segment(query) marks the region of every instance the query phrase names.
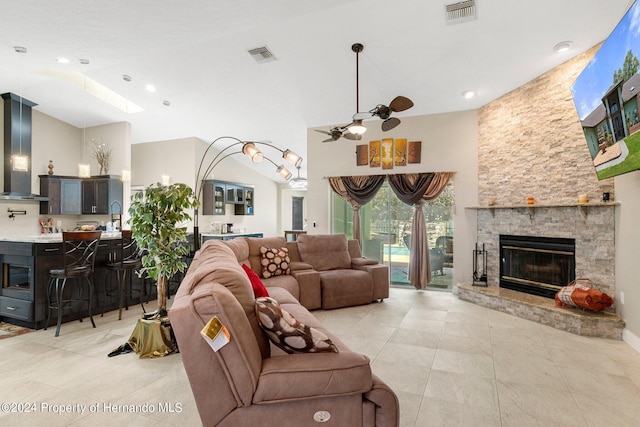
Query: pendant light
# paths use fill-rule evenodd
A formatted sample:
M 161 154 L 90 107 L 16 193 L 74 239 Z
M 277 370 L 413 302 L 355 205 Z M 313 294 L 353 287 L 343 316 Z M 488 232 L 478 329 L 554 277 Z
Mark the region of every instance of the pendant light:
M 356 53 L 356 114 L 360 113 L 359 106 L 359 53 L 363 51 L 363 45 L 359 43 L 352 44 L 352 51 Z M 348 127 L 348 131 L 356 135 L 362 135 L 366 132 L 367 128 L 363 124 L 361 119 L 355 119 L 354 117 L 353 124 Z

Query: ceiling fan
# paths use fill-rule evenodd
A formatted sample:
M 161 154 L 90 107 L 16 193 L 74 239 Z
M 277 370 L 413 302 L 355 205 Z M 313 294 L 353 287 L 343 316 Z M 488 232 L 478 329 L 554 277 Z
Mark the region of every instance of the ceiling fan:
M 352 119 L 352 123 L 346 125 L 333 127 L 328 131 L 315 129 L 317 131 L 328 135 L 332 137 L 322 142 L 329 142 L 338 140 L 342 137 L 353 140 L 361 140 L 366 128 L 362 123 L 367 118 L 378 117 L 383 120 L 381 129 L 386 132 L 396 127 L 401 123 L 400 119 L 391 116 L 393 112 L 400 112 L 411 108 L 414 104 L 409 98 L 402 96 L 395 97 L 388 106 L 383 104 L 379 104 L 375 107 L 367 112 L 359 112 L 359 53 L 363 51 L 364 47 L 361 43 L 354 43 L 351 48 L 356 55 L 356 112 Z
M 343 137 L 347 139 L 354 140 L 362 140 L 362 135 L 349 132 L 346 132 L 353 123 L 342 126 L 338 126 L 332 127 L 329 131 L 316 129 L 317 133 L 318 132 L 331 136 L 321 142 L 332 142 L 337 140 Z

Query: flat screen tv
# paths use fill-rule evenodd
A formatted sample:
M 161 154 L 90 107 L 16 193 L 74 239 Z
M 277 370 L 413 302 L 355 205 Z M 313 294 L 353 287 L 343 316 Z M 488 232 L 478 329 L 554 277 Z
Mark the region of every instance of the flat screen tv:
M 635 1 L 570 88 L 597 175 L 600 180 L 640 169 L 640 121 L 638 112 L 640 88 L 640 3 Z

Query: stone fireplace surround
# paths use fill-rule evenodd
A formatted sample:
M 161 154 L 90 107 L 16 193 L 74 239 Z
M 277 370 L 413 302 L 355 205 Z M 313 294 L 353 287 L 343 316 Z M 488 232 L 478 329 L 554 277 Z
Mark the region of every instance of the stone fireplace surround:
M 614 307 L 602 313 L 588 313 L 580 310 L 554 307 L 554 300 L 499 288 L 499 238 L 500 234 L 532 236 L 574 238 L 576 243 L 575 259 L 576 265 L 576 278 L 589 278 L 597 288 L 613 297 L 615 293 L 615 202 L 605 203 L 541 205 L 518 205 L 469 208 L 477 210 L 477 239 L 480 244 L 484 243 L 487 254 L 487 288 L 459 285 L 457 294 L 462 299 L 575 333 L 591 336 L 620 339 L 625 324 L 615 313 Z
M 484 243 L 488 254 L 488 285 L 499 286 L 499 235 L 511 235 L 570 238 L 575 239 L 576 278 L 588 278 L 597 285 L 598 289 L 612 296 L 615 295 L 615 244 L 614 240 L 615 224 L 615 203 L 596 203 L 580 205 L 536 205 L 521 207 L 509 207 L 477 208 L 477 243 Z

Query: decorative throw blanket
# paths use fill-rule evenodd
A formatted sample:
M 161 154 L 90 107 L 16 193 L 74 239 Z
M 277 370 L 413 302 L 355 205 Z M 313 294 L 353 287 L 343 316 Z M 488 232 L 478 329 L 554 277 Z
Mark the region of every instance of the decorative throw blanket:
M 562 307 L 566 305 L 590 310 L 598 312 L 610 307 L 613 303 L 613 299 L 608 295 L 600 291 L 581 284 L 574 281 L 569 285 L 562 288 L 555 294 L 555 306 Z

